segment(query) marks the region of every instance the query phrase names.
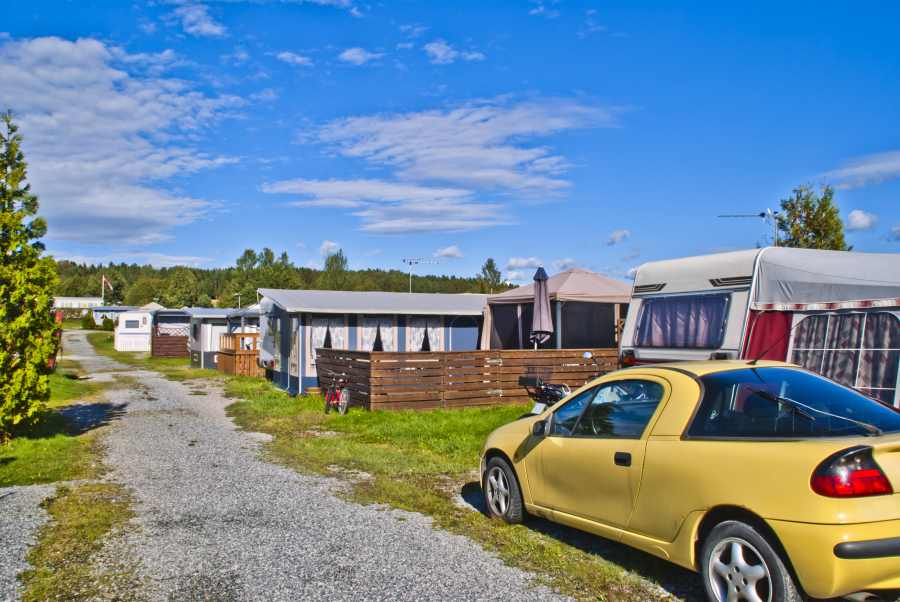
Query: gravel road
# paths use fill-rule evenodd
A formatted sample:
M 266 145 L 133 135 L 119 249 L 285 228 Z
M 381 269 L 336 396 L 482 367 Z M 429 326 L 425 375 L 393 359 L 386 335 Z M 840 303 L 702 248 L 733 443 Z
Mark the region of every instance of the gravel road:
M 134 526 L 111 545 L 134 561 L 147 586 L 145 593 L 150 600 L 282 601 L 293 600 L 564 600 L 543 586 L 535 586 L 529 574 L 506 566 L 466 538 L 432 528 L 430 519 L 418 514 L 350 503 L 334 495 L 341 483 L 329 478 L 306 477 L 260 459 L 259 444 L 266 436 L 238 431 L 223 410 L 229 403 L 215 382 L 169 382 L 154 372 L 138 371 L 95 355 L 80 331 L 66 332 L 67 354 L 97 379 L 108 379 L 113 372 L 130 377 L 130 386 L 107 391 L 105 399 L 119 409 L 117 417 L 110 422 L 105 462 L 112 470 L 105 478 L 128 486 L 136 500 Z M 41 517 L 22 521 L 16 541 L 24 541 Z M 31 505 L 21 502 L 30 513 L 40 496 L 34 492 Z M 4 522 L 0 517 L 0 535 L 5 539 Z

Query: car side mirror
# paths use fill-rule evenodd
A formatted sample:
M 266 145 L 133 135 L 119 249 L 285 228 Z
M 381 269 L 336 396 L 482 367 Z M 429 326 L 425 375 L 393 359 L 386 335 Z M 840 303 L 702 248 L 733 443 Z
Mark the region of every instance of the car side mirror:
M 547 432 L 549 424 L 549 420 L 533 422 L 532 432 L 533 436 L 538 437 L 543 437 L 547 436 Z
M 588 351 L 587 351 L 583 353 L 583 358 L 586 359 L 593 359 L 594 357 L 592 352 Z

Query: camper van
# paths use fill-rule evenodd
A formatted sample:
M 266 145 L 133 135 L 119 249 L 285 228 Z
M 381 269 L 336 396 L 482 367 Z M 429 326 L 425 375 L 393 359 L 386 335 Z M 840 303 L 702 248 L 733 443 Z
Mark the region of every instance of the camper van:
M 792 362 L 899 407 L 897 379 L 900 368 L 900 254 L 876 254 L 775 247 L 645 263 L 636 272 L 632 298 L 621 339 L 620 358 L 625 366 L 663 362 L 717 359 L 766 359 Z

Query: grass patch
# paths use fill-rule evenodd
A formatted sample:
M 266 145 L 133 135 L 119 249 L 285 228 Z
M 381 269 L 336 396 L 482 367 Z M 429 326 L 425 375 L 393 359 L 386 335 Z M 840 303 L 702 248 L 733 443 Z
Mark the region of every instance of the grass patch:
M 114 349 L 114 333 L 106 332 L 91 332 L 86 336 L 89 342 L 97 353 L 126 365 L 136 367 L 158 371 L 164 375 L 168 380 L 181 382 L 186 380 L 199 379 L 222 378 L 225 376 L 216 370 L 206 369 L 190 369 L 190 359 L 176 359 L 144 357 L 135 357 L 139 354 L 132 352 L 119 352 Z
M 51 520 L 40 529 L 37 546 L 29 552 L 27 559 L 34 568 L 18 575 L 23 588 L 22 597 L 23 602 L 41 601 L 50 599 L 81 600 L 103 599 L 122 600 L 134 599 L 139 585 L 133 575 L 133 571 L 116 556 L 104 558 L 98 562 L 106 538 L 125 527 L 125 523 L 134 516 L 130 508 L 131 500 L 127 490 L 120 485 L 112 483 L 88 483 L 70 487 L 60 486 L 55 496 L 44 501 L 41 506 L 50 514 Z M 98 574 L 97 566 L 104 568 Z
M 83 478 L 91 478 L 97 475 L 100 466 L 98 444 L 93 433 L 80 434 L 73 432 L 71 422 L 57 411 L 75 401 L 96 394 L 100 389 L 99 384 L 81 380 L 69 373 L 59 371 L 50 376 L 51 396 L 47 411 L 39 422 L 19 430 L 8 444 L 0 446 L 0 487 L 44 483 Z
M 335 474 L 350 481 L 349 499 L 362 503 L 381 503 L 434 517 L 437 526 L 471 538 L 509 564 L 539 574 L 542 581 L 559 592 L 585 599 L 633 601 L 661 598 L 653 583 L 691 575 L 688 571 L 644 553 L 579 531 L 536 518 L 525 525 L 511 526 L 490 519 L 480 513 L 458 507 L 453 498 L 454 490 L 480 496 L 480 486 L 471 470 L 477 469 L 482 441 L 492 430 L 515 419 L 528 410 L 524 405 L 479 409 L 438 410 L 420 413 L 352 410 L 347 416 L 325 415 L 322 397 L 291 397 L 258 378 L 228 377 L 225 382 L 227 395 L 244 400 L 226 408 L 237 424 L 248 430 L 266 432 L 276 437 L 264 447 L 274 461 L 306 473 Z

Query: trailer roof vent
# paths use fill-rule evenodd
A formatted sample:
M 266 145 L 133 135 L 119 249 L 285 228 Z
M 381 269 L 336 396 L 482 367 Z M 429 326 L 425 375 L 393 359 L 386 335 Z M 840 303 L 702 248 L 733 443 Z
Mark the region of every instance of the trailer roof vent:
M 634 287 L 634 294 L 639 294 L 657 292 L 661 291 L 666 285 L 666 283 L 661 283 L 659 284 L 640 285 Z
M 748 276 L 734 277 L 711 279 L 709 281 L 713 287 L 727 287 L 748 286 L 752 283 L 753 275 Z

